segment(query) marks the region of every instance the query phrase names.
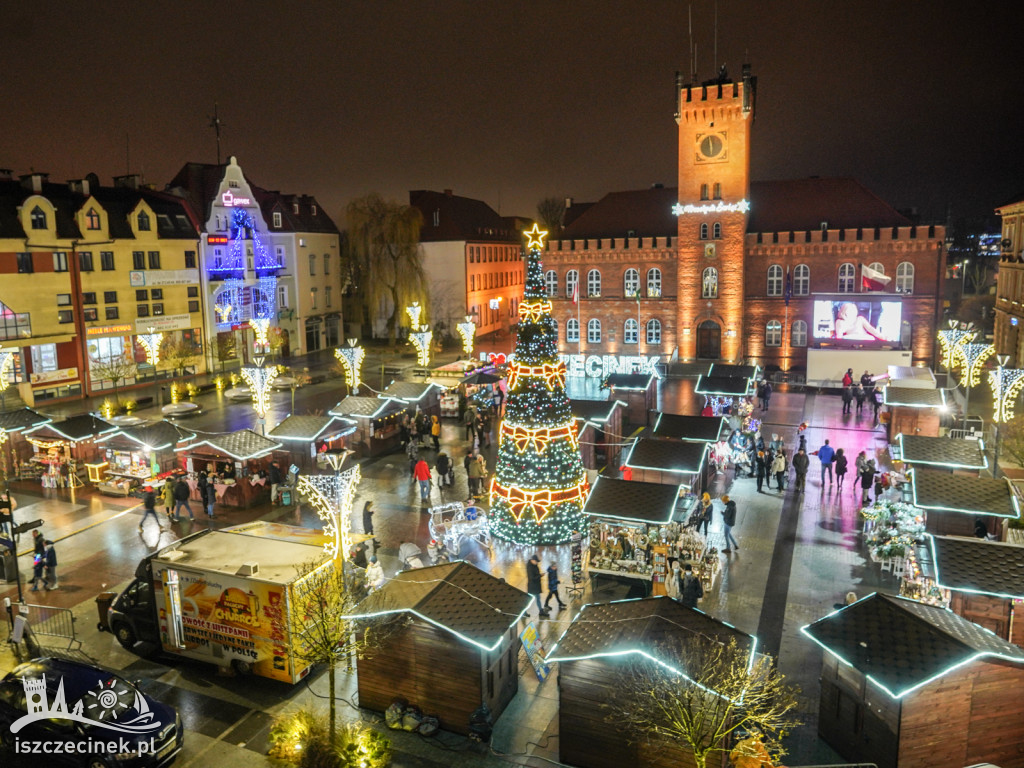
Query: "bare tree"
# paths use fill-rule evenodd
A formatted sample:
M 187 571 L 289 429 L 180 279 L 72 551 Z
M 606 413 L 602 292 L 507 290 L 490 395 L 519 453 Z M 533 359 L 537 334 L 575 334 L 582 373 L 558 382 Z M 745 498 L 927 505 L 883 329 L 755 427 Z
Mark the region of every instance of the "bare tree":
M 350 202 L 346 210 L 349 278 L 369 315 L 371 324 L 380 305 L 386 304 L 390 313 L 386 321 L 390 343 L 394 344 L 405 306 L 416 300 L 426 307 L 428 297 L 419 240 L 422 217 L 418 209 L 383 199 L 379 194 L 374 193 Z
M 111 380 L 113 387 L 115 400 L 119 405 L 118 386 L 119 382 L 126 379 L 135 377 L 138 369 L 137 363 L 125 354 L 121 354 L 96 361 L 91 364 L 91 377 L 93 381 L 100 380 Z
M 286 336 L 284 330 L 278 326 L 271 326 L 268 330 L 268 345 L 269 351 L 273 353 L 275 357 L 280 358 L 282 350 L 286 341 Z
M 224 372 L 225 361 L 237 358 L 237 354 L 234 333 L 220 333 L 215 338 L 215 351 L 218 363 L 220 364 L 222 373 Z
M 998 424 L 1000 444 L 1001 449 L 1020 467 L 1024 467 L 1024 419 L 1018 417 L 1004 424 Z
M 606 705 L 615 711 L 609 719 L 623 724 L 637 738 L 652 738 L 656 741 L 677 742 L 687 745 L 692 752 L 698 768 L 706 768 L 710 756 L 731 751 L 730 742 L 734 734 L 757 732 L 766 749 L 776 757 L 782 753 L 781 738 L 796 723 L 797 689 L 786 685 L 768 656 L 759 657 L 751 664 L 749 651 L 739 646 L 734 639 L 726 643 L 704 636 L 695 636 L 663 647 L 659 656 L 686 674 L 673 674 L 664 667 L 647 660 L 634 662 L 622 673 L 617 696 Z
M 180 338 L 164 337 L 160 349 L 160 357 L 171 370 L 173 374 L 184 374 L 184 369 L 194 363 L 200 353 L 198 347 L 191 341 Z
M 557 239 L 561 236 L 566 209 L 565 197 L 545 197 L 537 205 L 538 216 L 549 234 L 549 239 Z

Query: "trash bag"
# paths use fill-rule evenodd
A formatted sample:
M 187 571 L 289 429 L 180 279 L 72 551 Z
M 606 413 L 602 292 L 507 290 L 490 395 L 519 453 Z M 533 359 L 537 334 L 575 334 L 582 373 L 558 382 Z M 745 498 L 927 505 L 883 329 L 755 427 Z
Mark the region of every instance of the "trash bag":
M 440 728 L 440 724 L 439 719 L 435 716 L 429 715 L 425 715 L 422 720 L 417 730 L 420 735 L 427 737 L 431 737 L 436 735 Z
M 402 728 L 402 719 L 407 707 L 407 703 L 397 698 L 385 711 L 385 722 L 388 727 L 392 729 L 398 729 Z
M 412 732 L 417 731 L 424 717 L 421 712 L 416 706 L 410 706 L 403 714 L 401 721 L 401 729 L 405 731 Z
M 485 743 L 489 742 L 492 734 L 493 718 L 491 712 L 486 704 L 482 704 L 478 709 L 474 711 L 470 717 L 469 724 L 469 738 L 473 741 Z

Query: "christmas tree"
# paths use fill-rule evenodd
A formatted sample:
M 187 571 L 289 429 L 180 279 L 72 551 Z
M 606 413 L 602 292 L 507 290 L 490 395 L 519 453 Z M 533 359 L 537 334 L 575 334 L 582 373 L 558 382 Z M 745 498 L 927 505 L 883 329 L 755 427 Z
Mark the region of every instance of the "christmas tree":
M 556 544 L 566 542 L 583 524 L 582 508 L 589 489 L 579 448 L 576 427 L 565 391 L 565 367 L 557 357 L 557 325 L 551 315 L 551 303 L 546 297 L 540 254 L 545 234 L 535 225 L 529 233 L 524 299 L 519 307 L 519 321 L 514 359 L 509 368 L 506 410 L 501 424 L 497 465 L 490 489 L 491 531 L 496 537 L 522 544 Z

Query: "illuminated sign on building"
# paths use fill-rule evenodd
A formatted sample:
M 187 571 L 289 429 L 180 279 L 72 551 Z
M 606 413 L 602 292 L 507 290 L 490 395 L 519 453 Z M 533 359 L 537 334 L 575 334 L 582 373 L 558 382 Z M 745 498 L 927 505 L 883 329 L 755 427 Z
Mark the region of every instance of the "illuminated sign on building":
M 736 212 L 745 213 L 749 211 L 750 207 L 749 201 L 742 200 L 736 203 L 725 203 L 723 200 L 716 203 L 708 203 L 700 205 L 687 204 L 685 205 L 678 203 L 672 206 L 672 213 L 677 216 L 685 214 L 692 214 L 727 213 Z
M 118 324 L 120 325 L 102 326 L 90 327 L 86 329 L 86 336 L 97 336 L 121 333 L 125 333 L 130 334 L 134 333 L 134 327 L 130 324 Z
M 565 363 L 568 376 L 595 378 L 603 378 L 611 374 L 620 373 L 636 373 L 657 375 L 656 367 L 662 356 L 630 356 L 566 354 L 560 354 L 559 359 Z
M 251 198 L 241 197 L 236 197 L 229 188 L 222 195 L 221 200 L 222 204 L 226 207 L 247 206 L 252 204 Z
M 228 237 L 223 235 L 209 235 L 207 238 L 207 243 L 211 245 L 224 245 L 228 244 Z

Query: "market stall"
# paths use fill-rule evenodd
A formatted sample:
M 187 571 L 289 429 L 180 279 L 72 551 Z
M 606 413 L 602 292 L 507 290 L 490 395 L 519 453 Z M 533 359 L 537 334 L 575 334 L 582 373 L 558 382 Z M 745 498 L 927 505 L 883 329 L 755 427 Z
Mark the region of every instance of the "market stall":
M 518 691 L 519 621 L 532 602 L 531 596 L 465 561 L 460 561 L 401 572 L 358 605 L 356 619 L 376 619 L 392 614 L 405 614 L 409 624 L 387 638 L 383 645 L 367 657 L 360 656 L 357 661 L 359 706 L 383 713 L 397 698 L 417 707 L 422 713 L 436 716 L 445 730 L 468 736 L 471 715 L 485 703 L 496 720 Z
M 940 432 L 940 423 L 943 416 L 949 409 L 944 390 L 935 388 L 903 387 L 890 384 L 884 387 L 882 404 L 888 408 L 888 432 L 889 436 L 903 434 L 915 436 L 938 438 Z
M 708 547 L 705 538 L 694 528 L 685 526 L 698 500 L 686 493 L 686 486 L 624 480 L 600 475 L 593 485 L 582 512 L 591 522 L 589 534 L 589 565 L 585 567 L 595 591 L 601 581 L 613 581 L 629 586 L 629 596 L 666 595 L 666 582 L 672 571 L 672 563 L 677 560 L 691 564 L 704 583 L 706 592 L 711 589 L 719 570 L 717 550 Z
M 912 504 L 925 512 L 926 531 L 939 535 L 976 536 L 982 524 L 987 535 L 999 541 L 1006 541 L 1009 519 L 1020 519 L 1020 501 L 1009 480 L 967 476 L 918 469 L 909 472 Z
M 982 440 L 978 440 L 908 435 L 900 433 L 893 439 L 890 450 L 892 457 L 912 467 L 923 466 L 938 470 L 948 470 L 954 474 L 978 476 L 982 470 L 989 467 Z
M 710 417 L 661 413 L 658 417 L 651 435 L 656 438 L 708 443 L 712 444 L 728 440 L 731 432 L 729 421 L 725 416 Z
M 652 373 L 615 373 L 607 376 L 602 383 L 602 387 L 611 389 L 611 398 L 624 401 L 626 405 L 626 419 L 630 424 L 648 426 L 650 412 L 656 408 L 657 402 L 657 377 Z
M 634 443 L 624 463 L 631 471 L 634 480 L 685 486 L 690 493 L 697 494 L 703 490 L 704 484 L 702 474 L 705 467 L 709 451 L 709 443 L 646 438 L 639 438 Z
M 707 398 L 736 398 L 752 396 L 756 394 L 756 383 L 754 379 L 741 376 L 718 376 L 700 375 L 694 392 Z
M 747 365 L 719 363 L 715 362 L 710 365 L 707 375 L 713 378 L 743 378 L 755 381 L 761 380 L 762 375 L 762 368 L 758 365 Z
M 593 470 L 600 470 L 606 467 L 618 467 L 621 452 L 622 432 L 622 418 L 625 402 L 618 400 L 592 400 L 570 399 L 570 407 L 577 424 L 578 438 L 584 467 Z
M 801 629 L 824 650 L 817 733 L 849 763 L 873 763 L 880 768 L 914 765 L 966 766 L 989 761 L 1002 765 L 1019 764 L 1019 746 L 1024 740 L 1024 651 L 943 608 L 876 592 Z
M 267 434 L 269 438 L 282 442 L 289 453 L 291 462 L 304 469 L 316 468 L 323 469 L 327 468 L 326 453 L 345 449 L 347 438 L 358 430 L 358 422 L 354 419 L 325 415 L 290 415 L 284 419 Z
M 97 461 L 85 463 L 91 480 L 100 492 L 108 495 L 127 496 L 146 486 L 159 488 L 170 474 L 182 471 L 180 458 L 174 451 L 195 438 L 196 434 L 164 419 L 158 422 L 122 427 L 97 439 L 101 454 Z
M 184 467 L 193 500 L 199 500 L 198 473 L 215 473 L 214 486 L 217 504 L 239 508 L 246 508 L 270 502 L 269 468 L 274 452 L 283 448 L 281 443 L 258 434 L 251 430 L 241 430 L 231 433 L 214 435 L 198 440 L 175 450 L 184 460 Z
M 34 452 L 32 444 L 25 438 L 24 432 L 52 421 L 49 417 L 25 407 L 11 411 L 0 412 L 0 429 L 7 437 L 0 449 L 4 472 L 9 477 L 18 478 L 20 473 L 15 469 L 29 460 Z
M 559 761 L 589 768 L 622 768 L 626 766 L 693 766 L 694 757 L 681 740 L 655 737 L 635 739 L 623 728 L 609 723 L 609 703 L 614 703 L 622 691 L 622 676 L 628 672 L 630 664 L 648 658 L 672 668 L 681 662 L 672 652 L 692 638 L 712 638 L 724 644 L 733 641 L 753 659 L 758 645 L 755 638 L 700 611 L 687 608 L 666 596 L 643 599 L 585 605 L 548 654 L 547 662 L 558 662 L 558 729 Z M 707 765 L 726 765 L 726 756 L 722 755 Z
M 418 410 L 426 414 L 428 418 L 432 416 L 442 417 L 440 399 L 445 388 L 432 382 L 393 381 L 384 391 L 380 398 L 388 398 L 402 402 L 414 413 Z
M 329 416 L 348 418 L 356 422 L 356 430 L 347 438 L 349 447 L 357 451 L 364 456 L 374 457 L 388 453 L 400 447 L 401 443 L 401 421 L 405 414 L 410 410 L 405 403 L 397 399 L 350 395 L 344 399 L 328 412 Z
M 20 465 L 18 475 L 20 479 L 39 477 L 44 488 L 82 487 L 86 477 L 85 463 L 95 463 L 102 454 L 97 439 L 119 428 L 91 414 L 82 414 L 57 422 L 44 423 L 26 430 L 22 433 L 33 448 L 34 454 Z

